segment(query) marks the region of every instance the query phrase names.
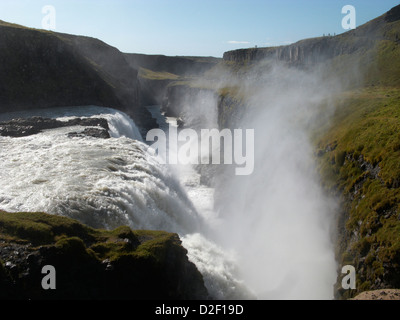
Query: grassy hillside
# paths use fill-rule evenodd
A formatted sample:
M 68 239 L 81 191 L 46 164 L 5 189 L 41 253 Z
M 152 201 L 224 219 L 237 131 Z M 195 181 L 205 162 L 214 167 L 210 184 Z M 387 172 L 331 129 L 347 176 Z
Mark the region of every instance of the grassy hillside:
M 126 53 L 125 57 L 128 63 L 134 68 L 138 70 L 142 68 L 150 70 L 154 72 L 168 73 L 186 77 L 197 76 L 201 74 L 216 64 L 221 59 L 210 57 L 190 57 L 176 56 L 176 57 L 160 55 L 150 55 Z
M 361 27 L 353 33 L 361 37 L 370 37 L 370 45 L 360 47 L 355 53 L 338 56 L 333 61 L 333 68 L 344 78 L 352 80 L 345 84 L 351 89 L 336 98 L 336 111 L 330 122 L 315 135 L 320 171 L 326 188 L 342 200 L 342 212 L 338 218 L 338 238 L 336 254 L 339 266 L 350 264 L 356 268 L 357 276 L 357 289 L 348 291 L 341 290 L 340 273 L 338 279 L 336 297 L 341 298 L 353 297 L 358 293 L 368 290 L 387 288 L 400 288 L 400 122 L 400 7 L 396 7 L 386 14 Z M 346 42 L 352 41 L 347 35 Z
M 267 58 L 285 63 L 290 67 L 311 68 L 318 68 L 327 79 L 339 79 L 344 90 L 335 97 L 335 112 L 329 122 L 325 123 L 312 134 L 318 166 L 323 186 L 341 202 L 341 208 L 337 215 L 337 235 L 336 256 L 338 264 L 338 279 L 335 289 L 335 297 L 339 299 L 353 297 L 362 291 L 389 288 L 400 288 L 400 5 L 385 14 L 354 30 L 332 37 L 323 37 L 303 40 L 293 45 L 273 48 L 246 49 L 229 52 L 224 55 L 225 65 L 235 74 L 243 78 L 249 70 L 261 60 Z M 226 123 L 231 123 L 233 118 L 230 114 L 237 114 L 244 108 L 234 87 L 221 90 L 220 118 Z M 356 268 L 357 282 L 356 290 L 342 290 L 341 285 L 341 267 L 345 265 L 352 265 Z
M 338 219 L 337 259 L 340 266 L 351 264 L 357 269 L 357 291 L 342 291 L 338 282 L 337 297 L 349 297 L 366 290 L 385 288 L 400 288 L 400 201 L 400 87 L 379 87 L 375 86 L 349 92 L 339 98 L 337 110 L 331 124 L 317 142 L 320 170 L 326 188 L 342 199 L 343 212 Z

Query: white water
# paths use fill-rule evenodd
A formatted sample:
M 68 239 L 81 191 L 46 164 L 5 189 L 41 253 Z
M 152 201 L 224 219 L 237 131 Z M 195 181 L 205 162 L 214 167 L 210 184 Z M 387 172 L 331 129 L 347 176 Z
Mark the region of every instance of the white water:
M 22 138 L 0 137 L 0 209 L 12 212 L 23 211 L 40 211 L 72 217 L 94 227 L 109 228 L 125 225 L 138 229 L 164 230 L 178 233 L 191 261 L 196 264 L 212 297 L 217 299 L 256 298 L 277 299 L 284 298 L 329 299 L 335 271 L 326 226 L 325 202 L 311 175 L 301 163 L 309 164 L 308 149 L 297 147 L 308 145 L 301 141 L 303 137 L 294 130 L 291 135 L 285 134 L 284 118 L 264 115 L 254 127 L 264 132 L 269 130 L 262 140 L 257 140 L 257 162 L 259 166 L 253 176 L 228 180 L 221 188 L 227 199 L 217 211 L 214 207 L 214 189 L 200 184 L 200 175 L 190 166 L 174 166 L 162 165 L 148 151 L 133 121 L 125 114 L 112 109 L 95 107 L 55 109 L 0 115 L 0 121 L 12 118 L 38 115 L 65 120 L 75 116 L 86 117 L 104 117 L 109 121 L 111 139 L 100 139 L 89 137 L 68 138 L 67 133 L 83 129 L 77 127 L 61 128 Z M 164 119 L 156 106 L 152 111 L 163 129 L 176 124 L 175 119 Z M 292 144 L 276 142 L 272 139 L 277 131 Z M 297 157 L 280 157 L 281 153 L 290 155 L 294 150 L 298 150 Z
M 244 284 L 240 279 L 240 272 L 237 266 L 238 258 L 234 250 L 229 250 L 220 246 L 213 240 L 220 229 L 223 222 L 220 218 L 218 213 L 214 209 L 214 189 L 201 183 L 201 175 L 196 171 L 192 165 L 180 165 L 170 165 L 169 169 L 173 172 L 173 176 L 179 180 L 189 199 L 193 204 L 203 223 L 198 232 L 185 234 L 181 236 L 182 244 L 188 251 L 188 257 L 197 267 L 202 274 L 207 288 L 213 298 L 218 299 L 242 299 L 255 298 L 255 296 Z M 160 111 L 160 106 L 149 106 L 148 109 L 156 120 L 160 128 L 168 133 L 169 126 L 177 127 L 177 119 L 172 117 L 165 117 Z M 168 152 L 178 152 L 168 146 Z
M 143 141 L 143 140 L 139 131 L 133 120 L 123 112 L 111 108 L 92 106 L 86 106 L 84 107 L 65 107 L 44 109 L 12 112 L 0 114 L 0 121 L 6 121 L 17 118 L 26 118 L 36 116 L 40 116 L 46 118 L 55 118 L 61 121 L 67 121 L 70 119 L 78 117 L 98 117 L 106 119 L 108 122 L 110 130 L 109 132 L 112 137 L 116 138 L 124 136 L 136 140 Z
M 189 257 L 197 266 L 202 273 L 207 287 L 212 297 L 220 299 L 241 298 L 246 293 L 237 277 L 234 253 L 224 251 L 208 238 L 207 232 L 215 221 L 213 214 L 213 189 L 200 185 L 200 176 L 190 167 L 175 168 L 159 164 L 157 159 L 147 152 L 148 146 L 143 143 L 135 124 L 126 114 L 112 109 L 92 106 L 88 107 L 62 108 L 5 114 L 1 115 L 0 121 L 21 117 L 39 116 L 55 118 L 64 122 L 76 116 L 83 117 L 102 117 L 108 120 L 112 139 L 100 139 L 89 137 L 68 138 L 68 133 L 83 130 L 83 127 L 69 127 L 47 130 L 39 134 L 21 138 L 0 137 L 0 209 L 11 212 L 28 211 L 39 211 L 71 217 L 96 228 L 114 228 L 121 225 L 127 225 L 135 229 L 165 230 L 178 233 L 189 252 Z

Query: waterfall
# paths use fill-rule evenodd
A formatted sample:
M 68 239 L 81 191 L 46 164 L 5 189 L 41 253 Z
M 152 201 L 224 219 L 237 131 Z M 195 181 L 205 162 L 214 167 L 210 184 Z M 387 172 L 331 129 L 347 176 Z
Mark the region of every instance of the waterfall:
M 321 193 L 314 175 L 310 158 L 311 149 L 303 130 L 291 122 L 291 117 L 301 112 L 294 103 L 263 96 L 254 102 L 254 108 L 258 113 L 248 126 L 257 129 L 256 150 L 256 169 L 254 174 L 243 177 L 229 176 L 214 188 L 201 184 L 201 176 L 192 165 L 174 165 L 161 163 L 141 137 L 134 122 L 125 114 L 114 109 L 98 107 L 60 108 L 0 115 L 0 121 L 18 117 L 43 116 L 65 121 L 75 117 L 101 117 L 107 119 L 111 139 L 102 139 L 86 136 L 71 137 L 67 133 L 81 131 L 82 127 L 68 127 L 46 130 L 38 134 L 20 138 L 0 137 L 0 209 L 11 212 L 44 212 L 74 218 L 92 227 L 112 229 L 124 224 L 134 229 L 164 230 L 177 233 L 188 252 L 188 257 L 201 272 L 210 295 L 215 299 L 280 298 L 330 298 L 335 266 L 329 240 L 329 205 Z M 170 125 L 176 125 L 176 121 L 163 117 L 157 106 L 149 109 L 164 130 Z M 297 97 L 306 101 L 302 93 Z M 295 156 L 287 156 L 295 151 Z
M 216 128 L 229 131 L 253 130 L 255 138 L 253 152 L 254 171 L 250 175 L 238 176 L 233 165 L 221 166 L 213 171 L 212 165 L 200 168 L 212 182 L 215 188 L 212 210 L 203 210 L 197 205 L 198 210 L 210 229 L 203 233 L 211 243 L 200 242 L 201 236 L 187 235 L 183 237 L 184 244 L 189 249 L 189 257 L 205 275 L 219 274 L 211 279 L 231 278 L 240 279 L 258 299 L 332 299 L 337 275 L 332 230 L 336 208 L 336 201 L 324 193 L 316 167 L 311 137 L 314 130 L 327 121 L 335 109 L 329 102 L 334 92 L 342 87 L 334 80 L 324 82 L 324 75 L 318 70 L 301 70 L 267 60 L 246 69 L 245 74 L 240 80 L 228 72 L 216 75 L 215 89 L 235 88 L 224 100 L 203 90 L 189 90 L 180 97 L 178 104 L 182 110 L 179 115 L 190 130 L 195 128 L 198 138 L 203 129 L 213 129 L 220 119 L 232 128 Z M 224 146 L 224 154 L 240 153 L 248 143 L 238 140 L 238 145 Z M 185 177 L 186 167 L 178 166 L 178 177 Z M 198 195 L 198 183 L 194 189 L 188 184 L 185 189 Z M 217 252 L 224 252 L 226 256 L 220 262 Z M 207 87 L 206 78 L 197 85 Z M 192 195 L 192 203 L 202 202 Z M 225 267 L 222 272 L 216 272 L 220 265 Z M 236 283 L 234 288 L 239 288 L 242 284 Z M 199 145 L 195 138 L 193 145 Z
M 156 158 L 148 152 L 148 145 L 144 144 L 134 122 L 125 114 L 114 109 L 91 106 L 90 107 L 60 108 L 3 114 L 0 120 L 38 116 L 53 118 L 63 121 L 76 117 L 99 117 L 107 119 L 109 126 L 111 139 L 101 139 L 90 137 L 70 137 L 67 133 L 82 130 L 82 127 L 68 127 L 46 130 L 38 134 L 20 138 L 0 137 L 0 209 L 10 212 L 43 212 L 74 218 L 92 227 L 112 229 L 121 225 L 127 225 L 133 229 L 163 230 L 179 234 L 191 260 L 196 264 L 204 276 L 206 285 L 213 298 L 235 298 L 241 296 L 241 282 L 236 278 L 234 254 L 225 251 L 207 238 L 207 216 L 200 214 L 209 204 L 210 190 L 200 185 L 198 173 L 189 168 L 184 175 L 171 166 L 160 164 Z

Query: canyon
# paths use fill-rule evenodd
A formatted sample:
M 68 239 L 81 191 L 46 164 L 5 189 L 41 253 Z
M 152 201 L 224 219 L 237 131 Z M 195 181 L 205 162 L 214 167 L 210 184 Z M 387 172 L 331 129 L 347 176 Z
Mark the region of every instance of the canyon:
M 339 299 L 353 298 L 364 291 L 400 288 L 400 193 L 399 188 L 400 170 L 397 159 L 399 155 L 400 51 L 400 5 L 385 14 L 355 29 L 340 35 L 306 39 L 290 45 L 270 48 L 250 48 L 226 52 L 222 59 L 210 57 L 173 57 L 125 53 L 97 39 L 32 29 L 0 21 L 0 113 L 77 106 L 96 106 L 117 109 L 133 119 L 142 137 L 159 125 L 147 107 L 158 105 L 163 116 L 178 119 L 181 129 L 222 129 L 255 128 L 257 160 L 266 164 L 255 170 L 263 175 L 253 180 L 231 180 L 232 167 L 205 163 L 195 166 L 203 184 L 214 188 L 215 208 L 226 220 L 226 233 L 220 229 L 227 242 L 243 241 L 240 245 L 245 257 L 259 256 L 264 264 L 275 263 L 282 253 L 264 240 L 284 243 L 282 250 L 293 253 L 299 265 L 307 263 L 285 246 L 284 238 L 290 239 L 289 247 L 296 248 L 301 232 L 293 224 L 303 227 L 310 224 L 314 233 L 326 232 L 322 242 L 330 240 L 335 262 L 333 266 L 336 283 L 332 282 L 332 297 Z M 101 262 L 111 258 L 125 272 L 131 272 L 124 260 L 135 261 L 138 247 L 144 246 L 148 260 L 137 264 L 138 271 L 150 267 L 162 279 L 175 262 L 185 271 L 183 279 L 174 272 L 174 284 L 162 282 L 161 296 L 177 298 L 207 298 L 203 279 L 187 256 L 178 236 L 173 234 L 142 234 L 135 246 L 127 248 L 117 230 L 101 236 L 92 229 L 77 233 L 68 229 L 67 233 L 38 244 L 34 243 L 30 233 L 36 226 L 43 233 L 42 222 L 54 228 L 52 218 L 45 214 L 36 214 L 33 228 L 26 220 L 26 214 L 17 222 L 8 214 L 0 212 L 1 259 L 17 265 L 18 259 L 10 254 L 13 248 L 27 258 L 19 270 L 0 265 L 0 280 L 8 286 L 23 273 L 30 282 L 25 268 L 30 255 L 50 260 L 59 254 L 72 257 L 75 252 L 102 276 L 108 265 Z M 262 197 L 274 202 L 272 195 L 280 201 L 269 210 L 288 214 L 286 221 L 274 214 L 272 219 L 288 233 L 275 234 L 260 211 Z M 342 265 L 353 265 L 358 273 L 356 290 L 341 289 Z M 297 280 L 289 276 L 298 272 L 294 266 L 277 286 L 289 291 Z M 279 290 L 256 288 L 262 298 L 286 296 Z M 314 197 L 301 193 L 301 183 L 290 187 L 293 182 L 311 178 L 311 182 L 304 182 Z M 23 127 L 22 123 L 9 123 L 2 121 L 0 135 L 5 136 L 5 125 Z M 190 296 L 188 287 L 179 287 L 186 282 L 196 287 L 195 293 Z M 29 124 L 33 134 L 39 134 L 37 121 Z M 299 251 L 310 245 L 313 241 L 307 237 Z M 243 269 L 261 273 L 244 262 Z M 335 199 L 332 211 L 329 202 L 314 199 Z M 57 220 L 57 224 L 72 224 L 69 220 Z M 105 128 L 97 123 L 79 125 Z M 81 140 L 84 130 L 71 138 Z M 249 216 L 248 222 L 239 216 L 245 212 Z M 292 97 L 276 97 L 274 91 Z M 146 241 L 154 241 L 158 244 L 146 247 Z M 266 185 L 268 178 L 275 183 L 275 187 Z M 296 206 L 293 200 L 308 199 Z M 260 234 L 269 233 L 275 238 L 265 238 Z M 51 246 L 47 249 L 33 248 L 38 245 Z M 320 274 L 324 281 L 333 275 Z M 312 248 L 320 252 L 329 246 Z M 304 216 L 292 214 L 297 208 Z M 310 162 L 315 161 L 315 168 L 309 169 Z M 126 166 L 120 160 L 114 166 Z M 146 293 L 149 298 L 154 291 L 149 289 Z M 146 287 L 147 278 L 140 285 Z M 248 283 L 256 282 L 249 276 Z M 154 281 L 150 288 L 158 287 Z M 90 138 L 101 138 L 89 134 Z M 275 136 L 275 142 L 268 142 Z

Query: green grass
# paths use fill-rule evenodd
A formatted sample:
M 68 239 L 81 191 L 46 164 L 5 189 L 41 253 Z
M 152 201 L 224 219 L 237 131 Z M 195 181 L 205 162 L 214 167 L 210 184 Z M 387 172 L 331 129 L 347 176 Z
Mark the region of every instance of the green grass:
M 142 78 L 148 79 L 151 80 L 177 80 L 181 77 L 180 76 L 167 72 L 158 72 L 143 68 L 140 68 L 139 72 L 139 76 Z
M 167 247 L 172 244 L 179 244 L 179 238 L 174 234 L 162 231 L 132 230 L 126 226 L 122 226 L 114 230 L 93 229 L 84 225 L 79 222 L 69 218 L 41 213 L 14 213 L 0 212 L 0 240 L 24 244 L 25 243 L 31 243 L 36 247 L 40 246 L 53 245 L 57 248 L 67 252 L 75 252 L 76 254 L 93 256 L 100 260 L 109 259 L 112 261 L 118 259 L 124 255 L 131 255 L 134 257 L 142 257 L 151 258 L 157 261 L 163 261 Z
M 400 88 L 375 86 L 346 93 L 337 99 L 338 108 L 330 124 L 323 129 L 324 133 L 317 140 L 320 170 L 326 188 L 336 194 L 340 194 L 344 200 L 344 210 L 348 212 L 348 218 L 345 222 L 338 245 L 340 248 L 337 252 L 341 254 L 338 258 L 341 265 L 350 264 L 361 270 L 356 292 L 375 288 L 380 282 L 385 285 L 400 286 L 400 280 L 396 271 L 400 266 Z M 346 292 L 343 297 L 347 297 L 350 293 Z M 351 241 L 351 235 L 357 235 Z

